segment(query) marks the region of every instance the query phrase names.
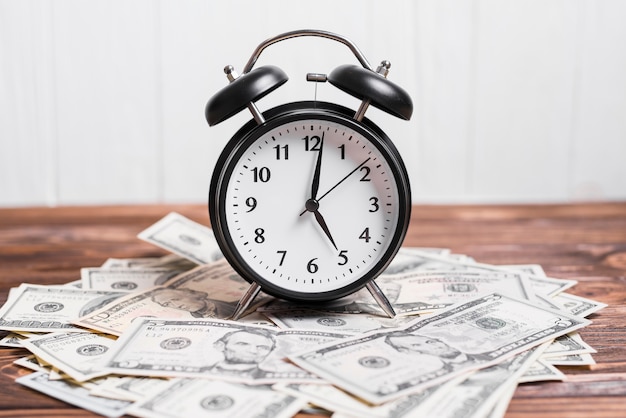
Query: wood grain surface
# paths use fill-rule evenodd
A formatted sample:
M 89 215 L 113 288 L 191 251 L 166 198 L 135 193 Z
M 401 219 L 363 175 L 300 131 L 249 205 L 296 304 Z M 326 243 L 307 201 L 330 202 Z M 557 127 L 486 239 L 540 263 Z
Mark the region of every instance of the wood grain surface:
M 626 202 L 563 205 L 414 206 L 405 246 L 446 247 L 455 252 L 469 255 L 481 262 L 496 264 L 540 264 L 550 277 L 578 280 L 578 284 L 567 292 L 603 302 L 610 306 L 589 317 L 594 322 L 580 332 L 584 340 L 599 351 L 594 356 L 597 364 L 589 368 L 561 368 L 567 374 L 567 381 L 524 384 L 519 386 L 506 414 L 508 418 L 537 417 L 626 417 Z M 79 279 L 81 267 L 99 266 L 109 257 L 119 258 L 161 256 L 166 252 L 136 238 L 138 233 L 171 211 L 176 211 L 198 222 L 209 225 L 206 207 L 201 205 L 155 205 L 149 206 L 119 206 L 0 209 L 0 302 L 4 303 L 10 288 L 25 282 L 39 284 L 60 284 Z M 23 387 L 14 382 L 16 377 L 30 372 L 11 363 L 27 353 L 22 349 L 1 348 L 0 356 L 0 417 L 89 417 L 94 415 Z

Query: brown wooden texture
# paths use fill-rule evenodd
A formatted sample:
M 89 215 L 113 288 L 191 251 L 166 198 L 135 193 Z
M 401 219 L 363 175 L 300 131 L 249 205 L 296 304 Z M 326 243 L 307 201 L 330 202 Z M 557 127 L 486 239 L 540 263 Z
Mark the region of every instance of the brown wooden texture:
M 564 368 L 568 381 L 520 385 L 505 415 L 509 418 L 536 417 L 625 417 L 626 411 L 626 203 L 596 203 L 570 205 L 434 206 L 414 206 L 405 246 L 446 247 L 457 253 L 467 254 L 482 262 L 496 264 L 541 264 L 550 277 L 578 280 L 578 284 L 568 292 L 607 303 L 609 307 L 591 316 L 594 323 L 581 331 L 583 339 L 599 351 L 594 357 L 598 364 L 590 368 Z M 58 284 L 80 279 L 80 267 L 101 265 L 109 256 L 117 258 L 159 256 L 166 252 L 136 238 L 136 234 L 171 211 L 176 211 L 206 225 L 210 222 L 204 205 L 169 205 L 165 206 L 124 206 L 0 209 L 0 302 L 5 302 L 9 288 L 24 282 L 40 284 Z M 0 349 L 0 417 L 86 417 L 94 415 L 67 405 L 14 383 L 15 377 L 28 373 L 11 362 L 27 353 L 21 349 Z

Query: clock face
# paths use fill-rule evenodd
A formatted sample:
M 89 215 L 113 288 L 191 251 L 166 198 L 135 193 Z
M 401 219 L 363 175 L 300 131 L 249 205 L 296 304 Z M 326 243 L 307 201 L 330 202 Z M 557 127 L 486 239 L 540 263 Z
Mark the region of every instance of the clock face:
M 410 198 L 404 169 L 396 151 L 373 131 L 348 118 L 315 111 L 280 117 L 268 122 L 239 141 L 224 162 L 217 180 L 213 180 L 211 208 L 220 214 L 211 221 L 217 221 L 218 237 L 225 255 L 245 279 L 258 282 L 265 291 L 280 297 L 303 300 L 325 300 L 343 296 L 360 288 L 386 266 L 401 244 L 408 220 Z

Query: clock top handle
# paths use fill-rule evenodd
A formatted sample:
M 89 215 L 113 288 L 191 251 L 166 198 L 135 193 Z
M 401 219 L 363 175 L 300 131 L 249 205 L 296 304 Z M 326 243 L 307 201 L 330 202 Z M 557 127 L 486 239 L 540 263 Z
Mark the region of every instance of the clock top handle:
M 298 30 L 284 33 L 268 39 L 259 45 L 255 50 L 245 66 L 243 70 L 243 74 L 250 72 L 261 54 L 265 49 L 271 45 L 284 40 L 297 37 L 308 36 L 315 36 L 330 39 L 342 43 L 348 47 L 356 57 L 363 67 L 369 70 L 374 71 L 366 58 L 356 45 L 348 39 L 338 34 L 320 30 Z

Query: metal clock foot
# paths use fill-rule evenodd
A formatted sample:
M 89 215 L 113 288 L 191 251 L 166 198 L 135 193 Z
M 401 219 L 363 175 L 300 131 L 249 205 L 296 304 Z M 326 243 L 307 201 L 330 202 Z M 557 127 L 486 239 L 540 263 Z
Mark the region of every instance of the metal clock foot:
M 257 283 L 253 283 L 246 292 L 241 298 L 238 302 L 234 312 L 228 319 L 236 321 L 238 320 L 261 290 L 261 287 Z
M 373 279 L 366 284 L 366 287 L 370 293 L 377 303 L 384 311 L 390 318 L 394 318 L 396 315 L 395 311 L 387 298 L 375 282 Z

